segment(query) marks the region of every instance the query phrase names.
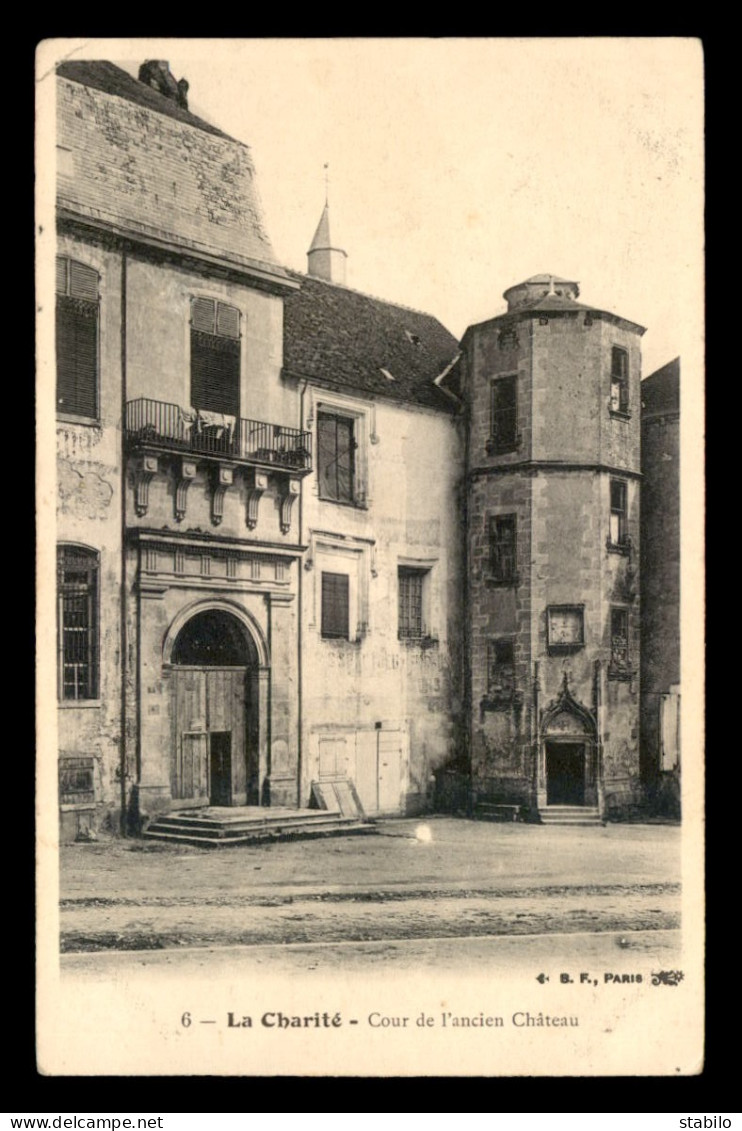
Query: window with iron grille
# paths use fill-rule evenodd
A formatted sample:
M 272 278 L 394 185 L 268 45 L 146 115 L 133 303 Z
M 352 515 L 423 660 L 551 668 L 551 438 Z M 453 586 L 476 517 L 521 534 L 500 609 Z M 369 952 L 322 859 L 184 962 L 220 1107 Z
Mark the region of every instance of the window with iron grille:
M 98 658 L 99 556 L 95 551 L 73 546 L 59 546 L 57 552 L 58 603 L 58 695 L 60 700 L 89 700 L 98 698 Z
M 355 501 L 355 455 L 354 418 L 325 412 L 318 412 L 317 417 L 318 444 L 317 459 L 320 497 L 328 500 L 351 503 Z
M 196 409 L 239 417 L 240 411 L 240 313 L 236 308 L 213 299 L 199 297 L 192 299 L 191 310 L 191 404 Z
M 613 607 L 611 611 L 611 667 L 619 671 L 626 671 L 629 666 L 628 612 L 625 608 Z
M 624 480 L 612 479 L 610 483 L 610 509 L 609 544 L 616 547 L 628 547 L 627 502 L 627 485 Z
M 514 514 L 490 516 L 489 525 L 490 576 L 492 580 L 505 584 L 514 583 L 517 579 L 516 526 L 516 518 Z
M 99 296 L 99 275 L 93 268 L 67 257 L 57 256 L 56 261 L 56 355 L 57 377 L 57 408 L 59 412 L 91 418 L 98 418 Z
M 419 640 L 426 636 L 426 630 L 423 617 L 423 591 L 424 581 L 427 571 L 412 568 L 400 567 L 398 571 L 398 639 Z
M 345 574 L 323 572 L 321 590 L 321 637 L 331 639 L 349 639 L 349 576 Z
M 628 353 L 625 349 L 614 346 L 612 350 L 611 367 L 611 396 L 610 405 L 611 411 L 626 413 L 629 411 L 629 360 Z
M 503 637 L 490 640 L 487 645 L 487 695 L 491 698 L 511 698 L 515 688 L 514 642 L 512 637 Z
M 490 453 L 502 453 L 514 450 L 518 445 L 517 426 L 517 377 L 513 375 L 496 378 L 491 384 L 491 414 L 490 439 L 487 446 Z

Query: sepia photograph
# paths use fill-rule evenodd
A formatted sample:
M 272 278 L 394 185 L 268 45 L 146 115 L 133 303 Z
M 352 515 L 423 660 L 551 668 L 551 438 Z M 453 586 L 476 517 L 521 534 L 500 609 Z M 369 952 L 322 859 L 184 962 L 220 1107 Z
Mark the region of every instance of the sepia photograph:
M 694 1075 L 703 1069 L 703 51 L 693 38 L 293 39 L 50 39 L 37 49 L 37 749 L 38 1070 L 46 1075 L 479 1076 Z

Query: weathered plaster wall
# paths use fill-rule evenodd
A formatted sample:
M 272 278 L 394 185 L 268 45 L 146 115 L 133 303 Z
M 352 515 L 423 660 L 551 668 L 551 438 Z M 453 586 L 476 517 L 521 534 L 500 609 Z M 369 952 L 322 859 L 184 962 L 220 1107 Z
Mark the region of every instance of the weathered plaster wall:
M 331 396 L 314 389 L 307 399 L 306 412 L 315 420 L 317 406 L 335 404 L 336 410 L 360 413 L 355 425 L 361 440 L 356 454 L 365 492 L 364 505 L 345 505 L 319 499 L 316 474 L 306 480 L 303 507 L 303 539 L 309 546 L 307 567 L 303 576 L 303 802 L 319 772 L 319 741 L 341 736 L 344 764 L 353 775 L 355 761 L 377 742 L 377 728 L 384 734 L 380 742 L 401 743 L 406 764 L 395 810 L 412 811 L 432 799 L 432 771 L 454 753 L 459 736 L 461 701 L 461 517 L 457 492 L 461 454 L 458 434 L 453 418 L 416 409 Z M 351 579 L 351 641 L 322 639 L 320 597 L 322 571 L 347 572 Z M 423 592 L 423 617 L 430 639 L 422 643 L 398 640 L 398 565 L 428 569 Z

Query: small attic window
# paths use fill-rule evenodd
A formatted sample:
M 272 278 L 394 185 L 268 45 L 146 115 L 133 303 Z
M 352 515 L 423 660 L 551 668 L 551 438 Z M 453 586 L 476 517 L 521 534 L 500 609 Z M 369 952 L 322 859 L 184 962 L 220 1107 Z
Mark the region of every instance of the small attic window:
M 388 380 L 393 381 L 395 380 L 395 378 L 390 371 L 385 368 L 381 368 L 380 371 Z
M 410 343 L 418 347 L 422 345 L 420 336 L 409 331 L 405 329 L 405 334 L 408 339 Z

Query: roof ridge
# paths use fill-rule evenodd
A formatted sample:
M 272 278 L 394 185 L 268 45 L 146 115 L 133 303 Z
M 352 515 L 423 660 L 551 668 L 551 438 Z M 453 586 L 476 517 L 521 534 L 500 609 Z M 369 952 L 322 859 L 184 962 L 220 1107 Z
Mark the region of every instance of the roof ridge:
M 356 294 L 395 308 L 417 314 L 427 318 L 431 318 L 438 322 L 451 336 L 456 338 L 437 316 L 421 309 L 409 306 L 405 304 L 387 299 L 369 292 L 360 290 L 347 284 L 326 280 L 304 272 L 300 272 L 292 268 L 286 268 L 288 273 L 302 279 L 307 279 L 328 286 L 333 287 Z

